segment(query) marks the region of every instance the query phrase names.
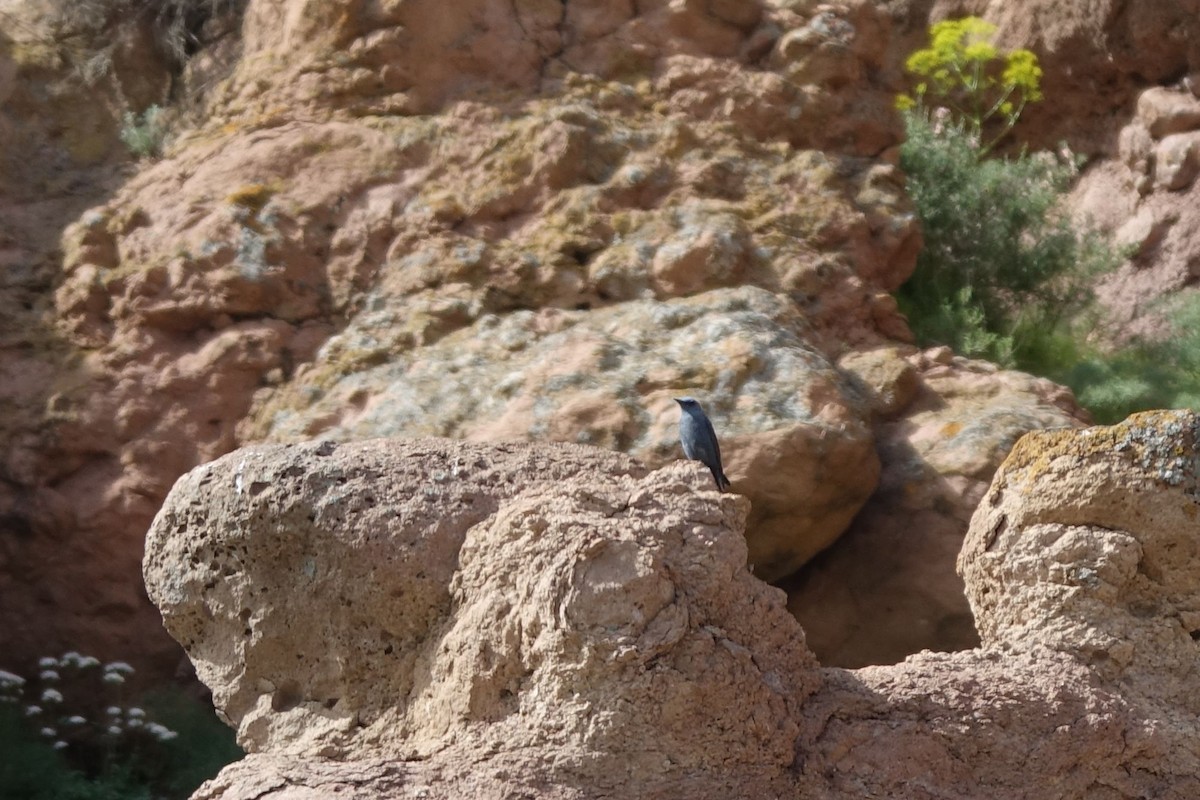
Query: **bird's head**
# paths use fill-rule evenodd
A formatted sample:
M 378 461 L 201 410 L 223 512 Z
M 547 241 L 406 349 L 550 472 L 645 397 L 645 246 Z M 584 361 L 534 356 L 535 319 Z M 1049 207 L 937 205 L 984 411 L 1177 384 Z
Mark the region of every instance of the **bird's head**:
M 690 396 L 683 396 L 685 397 L 672 398 L 685 410 L 699 409 L 700 407 L 699 401 Z

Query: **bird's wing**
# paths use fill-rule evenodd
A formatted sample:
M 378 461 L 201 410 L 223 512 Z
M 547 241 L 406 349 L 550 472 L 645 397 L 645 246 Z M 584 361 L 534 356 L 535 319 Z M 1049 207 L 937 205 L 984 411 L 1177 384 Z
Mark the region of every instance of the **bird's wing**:
M 710 435 L 706 437 L 702 435 L 697 437 L 694 443 L 693 448 L 695 452 L 693 458 L 709 466 L 720 465 L 720 460 L 719 447 L 716 442 L 715 438 Z
M 708 435 L 707 439 L 711 442 L 713 453 L 718 464 L 721 464 L 721 457 L 719 443 L 713 427 L 710 420 L 706 416 L 703 421 L 705 429 Z

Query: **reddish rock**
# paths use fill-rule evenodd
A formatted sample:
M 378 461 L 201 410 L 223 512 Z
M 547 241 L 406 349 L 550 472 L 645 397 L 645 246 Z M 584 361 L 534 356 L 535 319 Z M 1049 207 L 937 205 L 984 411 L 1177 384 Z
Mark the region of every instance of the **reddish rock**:
M 736 487 L 751 499 L 748 544 L 759 575 L 780 577 L 838 538 L 872 490 L 879 473 L 872 413 L 901 426 L 909 372 L 885 363 L 861 387 L 829 366 L 844 355 L 912 341 L 890 294 L 911 272 L 920 239 L 900 172 L 889 162 L 901 130 L 892 106 L 892 54 L 914 25 L 878 3 L 532 2 L 467 1 L 451 15 L 438 3 L 366 4 L 256 0 L 226 38 L 205 47 L 185 66 L 173 140 L 162 159 L 119 173 L 72 171 L 115 152 L 117 116 L 100 114 L 104 93 L 68 92 L 49 114 L 35 101 L 38 71 L 0 60 L 0 89 L 6 91 L 5 221 L 17 232 L 0 240 L 1 368 L 5 434 L 0 519 L 13 530 L 0 562 L 4 643 L 15 659 L 76 647 L 170 670 L 178 654 L 136 584 L 142 534 L 174 478 L 200 463 L 256 439 L 428 432 L 468 437 L 588 441 L 659 464 L 677 458 L 671 393 L 695 388 L 712 394 Z M 160 100 L 167 70 L 133 58 L 146 44 L 130 41 L 116 67 L 123 80 L 139 78 L 138 105 Z M 1004 447 L 988 439 L 986 455 L 971 456 L 969 441 L 944 467 L 981 479 Z M 957 499 L 932 514 L 962 522 Z
M 807 85 L 760 66 L 785 27 L 808 24 L 799 13 L 748 3 L 512 3 L 472 0 L 447 17 L 443 5 L 424 1 L 380 6 L 266 0 L 248 5 L 236 46 L 216 45 L 193 58 L 182 84 L 194 130 L 180 120 L 164 156 L 48 226 L 33 249 L 11 253 L 15 263 L 34 251 L 40 261 L 38 325 L 14 326 L 3 370 L 39 379 L 17 392 L 2 514 L 24 530 L 58 526 L 53 536 L 15 540 L 2 568 L 6 600 L 0 614 L 10 652 L 28 658 L 50 649 L 82 649 L 168 668 L 177 654 L 136 587 L 140 537 L 172 480 L 189 468 L 280 427 L 309 434 L 385 413 L 376 390 L 352 385 L 376 366 L 423 364 L 447 386 L 454 373 L 436 343 L 453 335 L 460 354 L 496 343 L 494 323 L 521 329 L 525 314 L 548 311 L 533 324 L 553 326 L 556 309 L 580 315 L 620 303 L 660 302 L 749 283 L 813 326 L 804 346 L 837 350 L 843 337 L 877 344 L 898 322 L 875 299 L 911 270 L 917 235 L 898 175 L 883 175 L 862 157 L 894 144 L 900 131 L 888 94 L 869 80 L 883 16 L 870 2 L 823 11 L 855 28 L 848 41 L 863 78 L 852 87 Z M 718 366 L 727 358 L 748 381 L 768 362 L 750 351 L 722 353 L 699 373 L 687 358 L 671 366 L 647 357 L 644 383 L 560 386 L 548 413 L 531 393 L 493 418 L 478 416 L 455 435 L 585 439 L 663 459 L 675 456 L 664 398 L 675 389 L 725 390 Z M 823 436 L 855 457 L 816 512 L 778 497 L 755 511 L 764 523 L 793 519 L 769 537 L 784 572 L 836 537 L 875 479 L 869 436 L 833 395 L 824 418 L 799 386 L 780 386 L 814 422 L 757 414 L 730 436 L 790 428 L 788 453 L 812 453 Z M 811 479 L 814 466 L 758 455 L 751 462 Z M 605 349 L 564 358 L 584 371 L 604 366 Z M 435 428 L 443 391 L 430 386 L 424 424 Z M 553 376 L 560 357 L 544 349 L 529 369 Z M 121 633 L 90 621 L 96 607 L 111 609 Z M 491 357 L 514 366 L 522 354 L 499 347 Z
M 1075 217 L 1113 233 L 1117 244 L 1129 246 L 1133 257 L 1101 280 L 1097 292 L 1112 318 L 1103 333 L 1112 341 L 1120 342 L 1132 334 L 1155 336 L 1169 335 L 1169 325 L 1162 313 L 1171 306 L 1160 301 L 1191 286 L 1200 258 L 1200 242 L 1194 232 L 1198 221 L 1196 176 L 1200 166 L 1197 144 L 1200 139 L 1199 123 L 1190 113 L 1197 100 L 1186 90 L 1157 87 L 1146 90 L 1137 104 L 1137 113 L 1120 132 L 1119 158 L 1100 162 L 1085 171 L 1072 195 L 1071 204 Z

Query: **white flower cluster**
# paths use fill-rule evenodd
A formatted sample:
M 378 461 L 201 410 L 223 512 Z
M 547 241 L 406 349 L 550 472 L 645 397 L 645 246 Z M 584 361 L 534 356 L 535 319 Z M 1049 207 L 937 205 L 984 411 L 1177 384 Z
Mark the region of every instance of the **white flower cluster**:
M 0 703 L 14 703 L 18 702 L 26 681 L 20 676 L 0 669 Z
M 58 662 L 59 666 L 64 667 L 70 667 L 82 670 L 93 668 L 99 666 L 101 662 L 97 658 L 90 656 L 84 656 L 76 652 L 72 651 L 63 655 Z
M 134 670 L 130 665 L 125 662 L 116 661 L 105 665 L 104 667 L 102 680 L 106 683 L 112 685 L 119 685 L 124 683 L 127 675 L 133 674 Z
M 108 717 L 106 732 L 113 736 L 120 736 L 133 731 L 140 731 L 158 741 L 165 742 L 177 738 L 178 733 L 159 723 L 148 721 L 146 711 L 139 707 L 132 707 L 125 709 L 115 706 L 109 706 L 105 712 Z
M 152 722 L 146 724 L 145 730 L 158 741 L 163 742 L 170 741 L 178 737 L 178 733 L 158 723 Z
M 106 734 L 114 738 L 133 735 L 148 737 L 162 743 L 177 739 L 179 733 L 159 723 L 150 721 L 145 710 L 139 707 L 107 706 L 104 711 L 105 718 L 92 726 L 87 716 L 100 686 L 92 682 L 98 678 L 101 684 L 120 687 L 135 670 L 131 665 L 120 660 L 104 664 L 97 658 L 71 651 L 58 658 L 44 657 L 38 660 L 38 679 L 32 688 L 22 676 L 0 669 L 0 702 L 21 703 L 26 691 L 37 692 L 38 702 L 24 705 L 23 716 L 30 718 L 40 736 L 53 741 L 51 746 L 57 750 L 66 750 L 74 742 L 87 742 L 89 734 Z M 85 691 L 82 705 L 71 702 L 60 687 L 68 688 L 71 697 L 78 697 L 76 681 L 83 680 L 84 674 L 96 669 L 86 684 L 95 687 L 89 697 Z

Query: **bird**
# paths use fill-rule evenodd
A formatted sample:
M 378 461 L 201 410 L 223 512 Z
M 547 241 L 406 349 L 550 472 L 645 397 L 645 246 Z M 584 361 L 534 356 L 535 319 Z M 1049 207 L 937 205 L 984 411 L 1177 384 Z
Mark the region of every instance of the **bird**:
M 725 492 L 731 485 L 722 468 L 719 444 L 713 427 L 699 402 L 693 396 L 674 398 L 681 408 L 680 428 L 680 439 L 686 458 L 701 462 L 709 468 L 720 492 Z

